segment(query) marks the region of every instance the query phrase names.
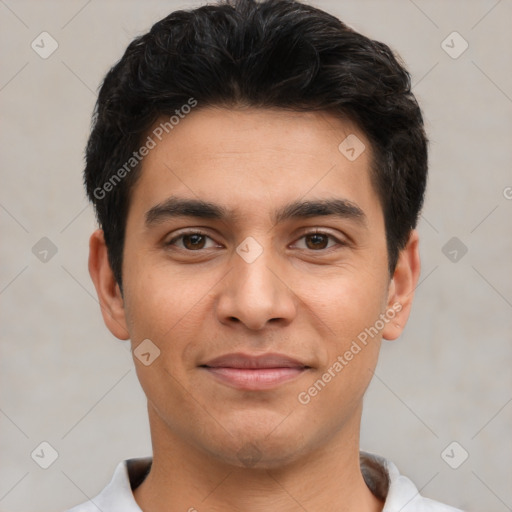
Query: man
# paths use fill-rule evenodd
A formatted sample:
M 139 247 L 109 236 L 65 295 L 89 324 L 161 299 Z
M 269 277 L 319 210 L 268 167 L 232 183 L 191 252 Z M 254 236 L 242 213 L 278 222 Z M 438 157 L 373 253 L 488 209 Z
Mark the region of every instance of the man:
M 321 10 L 290 0 L 240 0 L 171 14 L 129 45 L 123 58 L 109 71 L 101 88 L 86 157 L 85 182 L 101 228 L 91 236 L 89 266 L 107 327 L 119 339 L 130 339 L 137 373 L 147 398 L 154 457 L 121 462 L 109 486 L 95 498 L 72 511 L 299 511 L 451 511 L 455 509 L 420 496 L 416 488 L 390 461 L 358 450 L 363 396 L 376 366 L 381 339 L 396 340 L 406 324 L 420 270 L 416 222 L 422 205 L 427 173 L 427 145 L 421 113 L 411 92 L 409 76 L 387 46 L 364 37 Z

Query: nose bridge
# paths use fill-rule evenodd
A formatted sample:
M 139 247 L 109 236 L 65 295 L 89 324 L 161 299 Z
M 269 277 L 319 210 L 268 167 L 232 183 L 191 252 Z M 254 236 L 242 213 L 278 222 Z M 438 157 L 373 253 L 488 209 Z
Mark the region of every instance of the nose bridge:
M 244 294 L 259 300 L 260 305 L 268 304 L 269 307 L 275 301 L 276 297 L 279 293 L 279 281 L 272 270 L 273 265 L 275 268 L 275 260 L 270 253 L 269 249 L 263 253 L 254 261 L 250 263 L 243 261 L 238 261 L 236 265 L 241 279 L 239 286 L 236 287 L 239 294 L 243 296 Z M 272 264 L 274 259 L 274 265 Z
M 237 248 L 232 261 L 232 270 L 227 277 L 219 301 L 217 310 L 220 321 L 225 322 L 238 320 L 251 329 L 261 329 L 271 320 L 280 320 L 284 323 L 289 323 L 295 314 L 295 303 L 292 293 L 278 275 L 277 256 L 273 254 L 270 240 L 264 245 L 252 237 L 247 237 Z

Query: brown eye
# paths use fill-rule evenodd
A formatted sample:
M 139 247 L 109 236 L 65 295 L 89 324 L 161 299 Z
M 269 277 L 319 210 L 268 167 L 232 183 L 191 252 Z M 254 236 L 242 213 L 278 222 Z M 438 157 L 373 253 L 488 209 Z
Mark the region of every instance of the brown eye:
M 323 249 L 327 248 L 330 237 L 324 234 L 313 233 L 315 234 L 305 235 L 306 242 L 306 246 L 310 249 Z
M 294 247 L 299 249 L 312 251 L 316 252 L 327 251 L 332 248 L 333 249 L 337 246 L 340 248 L 347 244 L 340 240 L 330 233 L 324 232 L 316 231 L 314 232 L 306 233 L 295 242 Z
M 183 233 L 181 235 L 177 236 L 165 244 L 167 246 L 175 246 L 181 250 L 190 251 L 198 251 L 204 249 L 210 249 L 217 246 L 211 237 L 201 232 L 192 231 Z
M 191 250 L 200 249 L 204 248 L 206 236 L 199 234 L 192 234 L 190 235 L 186 235 L 182 236 L 183 244 L 187 249 Z

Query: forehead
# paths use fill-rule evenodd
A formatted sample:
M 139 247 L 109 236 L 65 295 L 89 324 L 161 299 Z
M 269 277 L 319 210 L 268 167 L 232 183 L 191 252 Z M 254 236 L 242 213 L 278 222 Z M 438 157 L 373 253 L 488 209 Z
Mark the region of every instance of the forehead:
M 371 149 L 365 136 L 352 122 L 340 119 L 326 112 L 303 112 L 250 108 L 243 109 L 199 108 L 183 118 L 167 132 L 161 129 L 167 118 L 160 119 L 148 133 L 155 143 L 142 162 L 141 175 L 133 190 L 130 211 L 150 208 L 172 195 L 213 201 L 238 211 L 243 215 L 261 215 L 263 209 L 294 201 L 339 196 L 358 204 L 363 210 L 372 209 L 379 203 L 370 180 Z

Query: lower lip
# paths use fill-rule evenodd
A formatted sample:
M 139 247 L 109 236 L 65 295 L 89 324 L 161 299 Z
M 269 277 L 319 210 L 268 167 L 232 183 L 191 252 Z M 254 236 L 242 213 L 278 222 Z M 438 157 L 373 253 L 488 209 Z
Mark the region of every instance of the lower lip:
M 270 368 L 248 369 L 221 367 L 205 367 L 206 370 L 220 381 L 240 389 L 249 390 L 259 390 L 272 389 L 279 385 L 292 380 L 296 378 L 306 370 L 305 368 L 290 368 L 286 367 L 280 368 Z

